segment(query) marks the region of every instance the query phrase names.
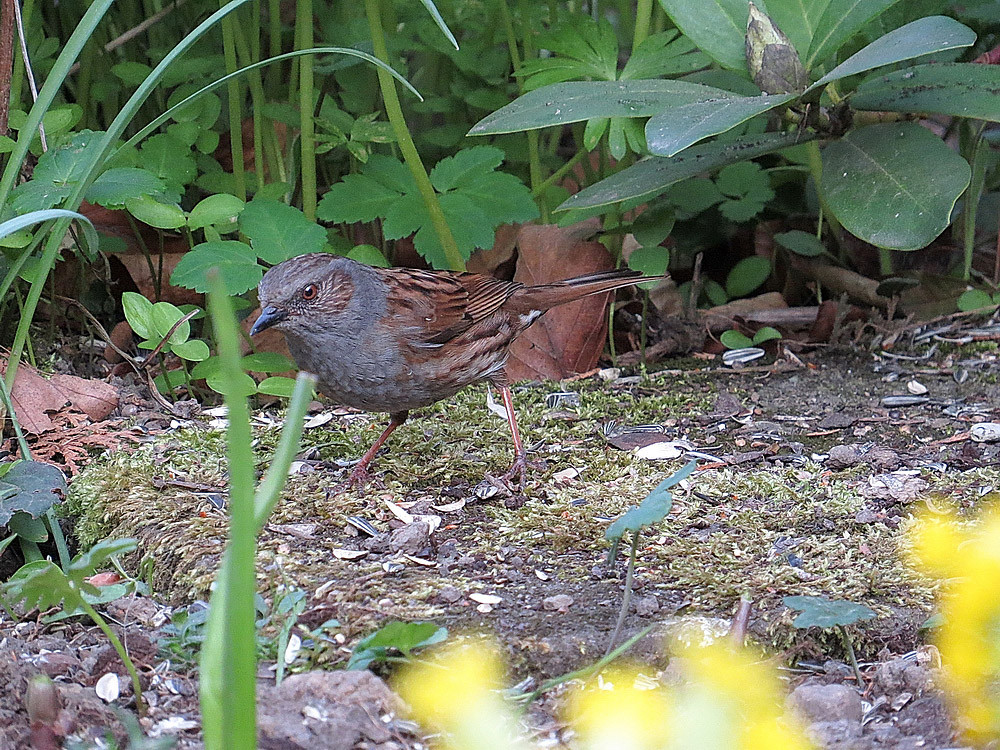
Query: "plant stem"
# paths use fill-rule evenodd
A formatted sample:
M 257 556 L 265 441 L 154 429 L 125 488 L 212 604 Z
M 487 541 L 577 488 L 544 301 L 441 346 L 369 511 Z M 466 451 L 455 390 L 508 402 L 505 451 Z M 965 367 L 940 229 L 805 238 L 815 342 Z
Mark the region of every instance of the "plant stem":
M 237 196 L 245 201 L 247 197 L 244 169 L 244 162 L 241 115 L 241 98 L 239 81 L 235 78 L 227 82 L 228 100 L 228 113 L 231 151 L 233 172 Z M 238 69 L 235 46 L 235 31 L 237 19 L 230 15 L 221 20 L 226 73 L 231 74 Z M 226 4 L 226 0 L 220 0 L 220 8 Z
M 984 122 L 978 122 L 970 124 L 971 136 L 973 140 L 971 164 L 972 168 L 972 174 L 970 182 L 964 196 L 962 216 L 963 264 L 963 280 L 967 281 L 971 279 L 972 267 L 975 245 L 975 231 L 978 206 L 985 182 L 987 161 L 986 157 L 989 151 L 983 136 Z
M 376 69 L 385 108 L 404 159 L 416 183 L 444 252 L 450 270 L 464 270 L 465 263 L 441 207 L 436 193 L 405 122 L 394 80 L 390 74 L 381 68 Z M 389 65 L 389 58 L 381 16 L 380 0 L 364 0 L 372 39 L 374 56 Z
M 314 92 L 313 55 L 306 55 L 301 58 L 299 65 L 299 111 L 301 124 L 300 137 L 302 200 L 302 208 L 307 218 L 312 221 L 316 218 L 317 195 L 316 160 L 315 149 Z M 313 0 L 297 0 L 296 9 L 295 46 L 297 50 L 304 50 L 313 47 Z
M 81 595 L 78 604 L 98 626 L 109 640 L 128 672 L 130 677 L 136 702 L 137 711 L 142 718 L 146 715 L 147 709 L 143 696 L 142 690 L 137 671 L 122 642 L 106 622 L 88 602 Z
M 632 48 L 633 53 L 646 38 L 649 34 L 653 5 L 652 0 L 637 0 L 636 16 Z
M 625 587 L 622 604 L 619 613 L 614 630 L 610 638 L 605 657 L 607 657 L 612 653 L 614 645 L 617 640 L 629 610 L 631 599 L 634 569 L 640 535 L 638 530 L 632 531 L 632 541 L 626 575 Z
M 531 188 L 533 195 L 537 197 L 546 191 L 546 190 L 565 176 L 582 160 L 586 157 L 589 153 L 585 147 L 581 147 L 573 156 L 536 187 Z
M 821 188 L 822 170 L 822 159 L 818 140 L 811 140 L 806 145 L 806 150 L 808 165 L 814 184 L 822 213 L 830 227 L 831 233 L 838 246 L 839 258 L 843 263 L 845 259 L 845 250 L 841 237 L 841 227 L 838 220 L 828 206 Z
M 852 641 L 843 625 L 838 625 L 837 628 L 844 643 L 848 656 L 849 662 L 852 668 L 859 687 L 864 684 L 864 679 L 858 664 Z

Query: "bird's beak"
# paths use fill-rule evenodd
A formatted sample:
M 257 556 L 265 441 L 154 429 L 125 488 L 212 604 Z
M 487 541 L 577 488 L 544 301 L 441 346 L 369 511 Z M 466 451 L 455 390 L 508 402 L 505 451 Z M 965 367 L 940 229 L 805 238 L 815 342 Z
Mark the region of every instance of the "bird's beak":
M 287 318 L 288 313 L 273 306 L 266 306 L 262 311 L 250 330 L 250 336 L 255 335 L 279 323 Z

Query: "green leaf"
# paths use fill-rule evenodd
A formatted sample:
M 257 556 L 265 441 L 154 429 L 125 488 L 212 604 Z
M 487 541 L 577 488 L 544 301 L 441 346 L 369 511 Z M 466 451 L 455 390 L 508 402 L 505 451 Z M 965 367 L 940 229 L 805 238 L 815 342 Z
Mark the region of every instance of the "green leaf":
M 774 234 L 774 239 L 782 246 L 798 255 L 805 257 L 816 257 L 827 251 L 822 242 L 813 234 L 799 230 L 792 230 L 788 232 Z
M 695 2 L 688 0 L 660 0 L 660 4 L 680 31 L 703 51 L 724 67 L 742 72 L 746 71 L 745 47 L 744 42 L 749 11 L 747 0 L 699 0 Z M 758 7 L 766 11 L 764 3 L 759 1 Z
M 503 162 L 504 153 L 501 149 L 491 146 L 479 146 L 467 149 L 462 149 L 453 156 L 442 159 L 433 169 L 430 174 L 431 182 L 438 191 L 443 192 L 462 187 L 467 183 L 497 168 Z
M 364 244 L 353 247 L 345 256 L 358 262 L 373 266 L 387 268 L 390 266 L 389 262 L 378 248 L 372 245 Z
M 724 331 L 720 336 L 719 340 L 726 348 L 731 350 L 747 348 L 753 346 L 753 341 L 736 329 Z
M 148 196 L 160 193 L 166 188 L 163 181 L 152 173 L 144 169 L 131 167 L 112 168 L 101 174 L 87 190 L 86 200 L 108 208 L 122 208 L 127 199 L 138 196 Z
M 680 75 L 705 68 L 711 63 L 711 59 L 705 54 L 697 50 L 691 40 L 683 36 L 679 36 L 676 30 L 665 31 L 650 35 L 632 52 L 620 75 L 621 80 L 637 80 Z
M 769 260 L 761 256 L 751 256 L 741 260 L 732 268 L 727 276 L 725 287 L 727 295 L 731 298 L 745 297 L 763 284 L 771 274 L 771 264 Z
M 672 497 L 669 489 L 678 484 L 692 474 L 697 465 L 695 461 L 691 461 L 672 475 L 663 480 L 649 494 L 638 507 L 633 506 L 610 525 L 605 534 L 606 540 L 619 540 L 626 530 L 636 533 L 642 528 L 662 521 L 669 512 L 672 504 Z
M 177 229 L 185 225 L 186 219 L 184 212 L 177 204 L 161 202 L 149 194 L 126 198 L 125 205 L 130 214 L 140 221 L 150 226 L 161 229 Z
M 165 339 L 169 332 L 170 336 L 167 342 L 172 345 L 184 343 L 190 335 L 190 322 L 186 321 L 170 332 L 175 325 L 184 315 L 178 307 L 168 302 L 161 301 L 153 304 L 150 315 L 153 331 L 153 338 L 157 340 Z
M 69 570 L 65 573 L 51 561 L 45 560 L 29 563 L 18 570 L 0 589 L 3 595 L 16 602 L 23 602 L 26 609 L 36 608 L 42 610 L 60 607 L 73 610 L 80 605 L 83 594 L 98 596 L 99 589 L 85 581 L 110 559 L 134 550 L 136 546 L 136 540 L 128 539 L 106 540 L 95 545 L 88 551 L 73 558 Z
M 932 64 L 910 67 L 867 81 L 860 86 L 850 100 L 853 107 L 864 110 L 911 112 L 948 115 L 1000 122 L 1000 70 L 996 65 L 957 64 Z
M 13 465 L 0 480 L 0 526 L 6 525 L 16 511 L 26 513 L 35 518 L 42 516 L 48 509 L 62 501 L 66 490 L 65 478 L 57 466 L 32 460 L 22 460 Z
M 628 263 L 629 268 L 640 272 L 647 276 L 657 276 L 665 274 L 669 265 L 670 251 L 666 248 L 656 245 L 635 248 L 629 256 Z M 639 288 L 649 288 L 655 285 L 656 281 L 639 284 Z
M 816 31 L 808 51 L 803 57 L 803 64 L 807 70 L 812 70 L 831 56 L 869 21 L 900 0 L 831 0 L 817 24 Z
M 970 182 L 971 170 L 967 162 L 928 130 L 914 123 L 893 123 L 862 127 L 829 144 L 823 153 L 822 190 L 831 209 L 845 229 L 871 244 L 888 249 L 911 250 L 925 247 L 949 225 L 952 208 Z
M 468 133 L 474 135 L 508 133 L 582 121 L 598 117 L 647 117 L 672 107 L 710 99 L 723 99 L 734 96 L 730 92 L 699 84 L 673 80 L 624 80 L 572 82 L 554 84 L 529 92 L 478 122 Z
M 20 185 L 11 192 L 11 207 L 14 213 L 19 214 L 50 208 L 62 202 L 86 174 L 89 164 L 100 145 L 98 136 L 102 134 L 86 130 L 76 134 L 64 144 L 42 153 L 35 167 L 31 180 Z
M 968 289 L 957 299 L 957 309 L 962 312 L 966 312 L 986 308 L 992 308 L 998 304 L 991 295 L 984 291 L 979 289 Z
M 702 139 L 728 131 L 743 122 L 797 98 L 797 94 L 781 94 L 752 97 L 736 97 L 728 94 L 723 98 L 714 98 L 670 107 L 650 118 L 645 129 L 647 143 L 651 154 L 663 156 L 672 156 Z
M 644 248 L 651 248 L 660 245 L 671 233 L 675 224 L 675 212 L 672 205 L 663 205 L 655 207 L 648 208 L 633 221 L 630 230 L 637 242 Z M 630 267 L 636 268 L 629 259 Z M 653 272 L 649 273 L 662 273 L 665 271 Z
M 274 200 L 255 198 L 246 205 L 239 217 L 239 228 L 250 238 L 253 249 L 260 258 L 272 265 L 302 254 L 321 251 L 326 243 L 326 231 L 316 223 L 307 219 L 301 210 Z
M 142 339 L 149 339 L 153 336 L 152 313 L 153 303 L 143 296 L 137 293 L 128 291 L 123 293 L 122 298 L 123 309 L 127 321 L 135 334 Z
M 525 222 L 538 218 L 539 212 L 530 190 L 519 178 L 512 174 L 501 172 L 489 172 L 467 178 L 467 182 L 456 191 L 462 195 L 474 201 L 487 217 L 491 230 L 502 224 L 508 223 Z M 479 247 L 492 246 L 492 237 L 487 244 Z
M 780 340 L 782 336 L 781 332 L 774 328 L 769 326 L 764 326 L 756 331 L 753 337 L 752 344 L 758 345 L 771 340 Z
M 892 31 L 876 40 L 850 57 L 812 85 L 809 90 L 823 86 L 832 81 L 876 68 L 944 50 L 970 46 L 975 42 L 976 35 L 971 29 L 952 19 L 944 16 L 934 16 L 914 21 Z M 993 66 L 976 65 L 968 67 L 988 68 Z M 851 105 L 858 106 L 852 97 Z M 906 71 L 897 71 L 902 75 Z
M 189 147 L 168 134 L 160 134 L 151 137 L 144 142 L 139 155 L 140 166 L 156 175 L 164 181 L 169 189 L 179 192 L 195 178 L 197 171 L 195 160 Z
M 333 185 L 320 201 L 317 208 L 317 217 L 328 222 L 370 222 L 385 215 L 400 198 L 402 193 L 394 189 L 387 187 L 375 179 L 365 174 L 349 174 L 342 181 Z M 381 155 L 373 155 L 365 167 L 371 165 Z
M 617 76 L 618 46 L 613 27 L 605 18 L 597 21 L 586 15 L 576 14 L 568 17 L 552 30 L 541 35 L 536 44 L 550 52 L 550 57 L 527 60 L 515 74 L 519 77 L 524 77 L 524 90 L 533 90 L 549 84 L 583 78 L 595 78 L 601 80 L 614 80 Z
M 358 642 L 347 665 L 350 670 L 364 669 L 374 661 L 384 660 L 393 649 L 405 655 L 410 655 L 413 650 L 442 642 L 447 638 L 447 629 L 430 622 L 409 622 L 391 621 L 377 631 Z
M 170 345 L 173 353 L 185 360 L 189 361 L 198 362 L 206 360 L 210 355 L 209 348 L 205 341 L 198 339 L 193 339 Z
M 295 366 L 286 356 L 276 352 L 257 352 L 246 355 L 242 358 L 241 363 L 242 368 L 248 371 L 265 373 L 276 372 L 283 372 L 297 369 Z
M 152 70 L 150 66 L 139 62 L 131 61 L 127 61 L 113 65 L 110 71 L 128 86 L 135 87 L 143 82 Z
M 296 381 L 292 378 L 281 376 L 271 376 L 263 380 L 257 387 L 257 391 L 262 394 L 288 398 L 290 398 L 294 390 Z
M 845 600 L 833 600 L 820 596 L 790 596 L 782 598 L 783 604 L 789 608 L 800 612 L 793 622 L 793 626 L 797 628 L 819 627 L 824 628 L 851 625 L 861 621 L 876 618 L 876 613 L 866 606 Z
M 257 254 L 245 243 L 234 241 L 213 241 L 197 245 L 183 256 L 171 275 L 170 282 L 175 285 L 183 286 L 205 294 L 210 290 L 207 275 L 212 268 L 217 269 L 227 293 L 231 295 L 241 294 L 256 286 L 261 280 L 264 270 L 256 261 Z
M 49 537 L 48 530 L 44 522 L 39 518 L 34 518 L 30 514 L 23 512 L 15 512 L 7 524 L 9 530 L 21 539 L 39 544 L 46 542 Z
M 232 225 L 231 229 L 235 229 L 237 218 L 245 207 L 245 203 L 237 197 L 229 194 L 222 193 L 206 197 L 193 207 L 188 217 L 188 229 L 195 230 L 211 225 Z
M 760 156 L 800 142 L 804 137 L 797 134 L 766 133 L 737 138 L 727 142 L 712 142 L 696 146 L 670 158 L 656 157 L 646 159 L 581 191 L 559 206 L 557 210 L 585 208 L 606 205 L 632 199 L 648 199 L 664 193 L 677 182 L 724 166 Z

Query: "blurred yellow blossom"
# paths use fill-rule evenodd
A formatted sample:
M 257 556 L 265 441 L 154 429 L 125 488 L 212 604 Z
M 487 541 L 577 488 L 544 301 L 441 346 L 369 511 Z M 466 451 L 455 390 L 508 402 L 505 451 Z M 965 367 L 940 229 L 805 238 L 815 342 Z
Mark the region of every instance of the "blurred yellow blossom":
M 643 689 L 637 686 L 638 669 L 615 667 L 606 670 L 582 689 L 575 691 L 571 696 L 568 707 L 568 721 L 580 737 L 580 747 L 584 750 L 660 750 L 668 745 L 670 706 L 667 694 L 661 689 Z
M 1000 512 L 994 511 L 985 515 L 974 530 L 961 530 L 955 517 L 935 517 L 923 519 L 917 523 L 911 535 L 914 553 L 920 565 L 931 574 L 951 577 L 942 606 L 944 621 L 938 633 L 937 642 L 945 668 L 944 673 L 948 693 L 971 736 L 984 740 L 1000 737 L 1000 572 Z

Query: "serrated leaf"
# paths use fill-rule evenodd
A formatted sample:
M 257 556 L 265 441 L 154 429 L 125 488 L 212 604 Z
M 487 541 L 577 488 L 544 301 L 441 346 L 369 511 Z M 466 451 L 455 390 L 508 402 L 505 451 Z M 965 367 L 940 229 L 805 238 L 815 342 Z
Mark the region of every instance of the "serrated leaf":
M 264 270 L 256 261 L 257 254 L 245 243 L 229 240 L 208 242 L 197 245 L 183 256 L 171 275 L 170 282 L 175 285 L 182 286 L 204 293 L 209 292 L 208 273 L 211 269 L 218 269 L 220 278 L 227 293 L 231 295 L 241 294 L 256 286 L 262 277 Z
M 819 627 L 824 628 L 851 625 L 860 621 L 872 619 L 876 616 L 875 612 L 866 606 L 845 600 L 833 600 L 820 596 L 790 596 L 782 598 L 784 605 L 800 612 L 793 622 L 793 626 L 797 628 Z
M 443 192 L 461 187 L 469 181 L 480 177 L 485 173 L 491 172 L 503 162 L 504 153 L 501 149 L 491 146 L 479 146 L 460 150 L 455 155 L 442 159 L 432 170 L 430 174 L 431 182 L 438 191 Z
M 333 185 L 320 201 L 317 208 L 317 217 L 328 222 L 368 222 L 384 216 L 401 196 L 401 193 L 364 174 L 345 175 L 342 181 Z M 372 164 L 371 159 L 366 166 Z
M 326 243 L 326 232 L 321 226 L 306 218 L 301 210 L 277 201 L 265 199 L 254 199 L 246 205 L 239 217 L 239 228 L 250 238 L 252 247 L 258 256 L 266 262 L 275 264 L 302 254 L 321 251 Z
M 142 339 L 150 339 L 153 335 L 153 328 L 151 319 L 153 303 L 143 296 L 134 292 L 124 292 L 122 296 L 123 309 L 127 321 L 135 334 Z
M 118 208 L 123 207 L 127 199 L 138 196 L 158 194 L 166 188 L 163 181 L 148 170 L 131 167 L 112 168 L 102 173 L 87 190 L 86 200 L 110 208 Z
M 517 176 L 503 172 L 488 172 L 468 179 L 465 185 L 457 192 L 474 200 L 489 218 L 493 228 L 506 223 L 524 223 L 538 218 L 539 212 L 530 190 Z
M 168 134 L 160 134 L 148 138 L 143 144 L 139 154 L 139 165 L 162 179 L 170 189 L 180 191 L 194 179 L 197 173 L 196 164 L 190 148 Z
M 206 197 L 197 204 L 192 209 L 188 217 L 188 229 L 195 230 L 211 225 L 231 225 L 235 229 L 237 218 L 244 209 L 246 204 L 239 198 L 229 194 L 222 193 Z
M 49 508 L 61 502 L 66 489 L 65 478 L 60 470 L 53 465 L 31 460 L 23 460 L 16 464 L 5 473 L 0 481 L 0 526 L 6 525 L 15 512 L 24 512 L 35 518 L 42 516 Z

